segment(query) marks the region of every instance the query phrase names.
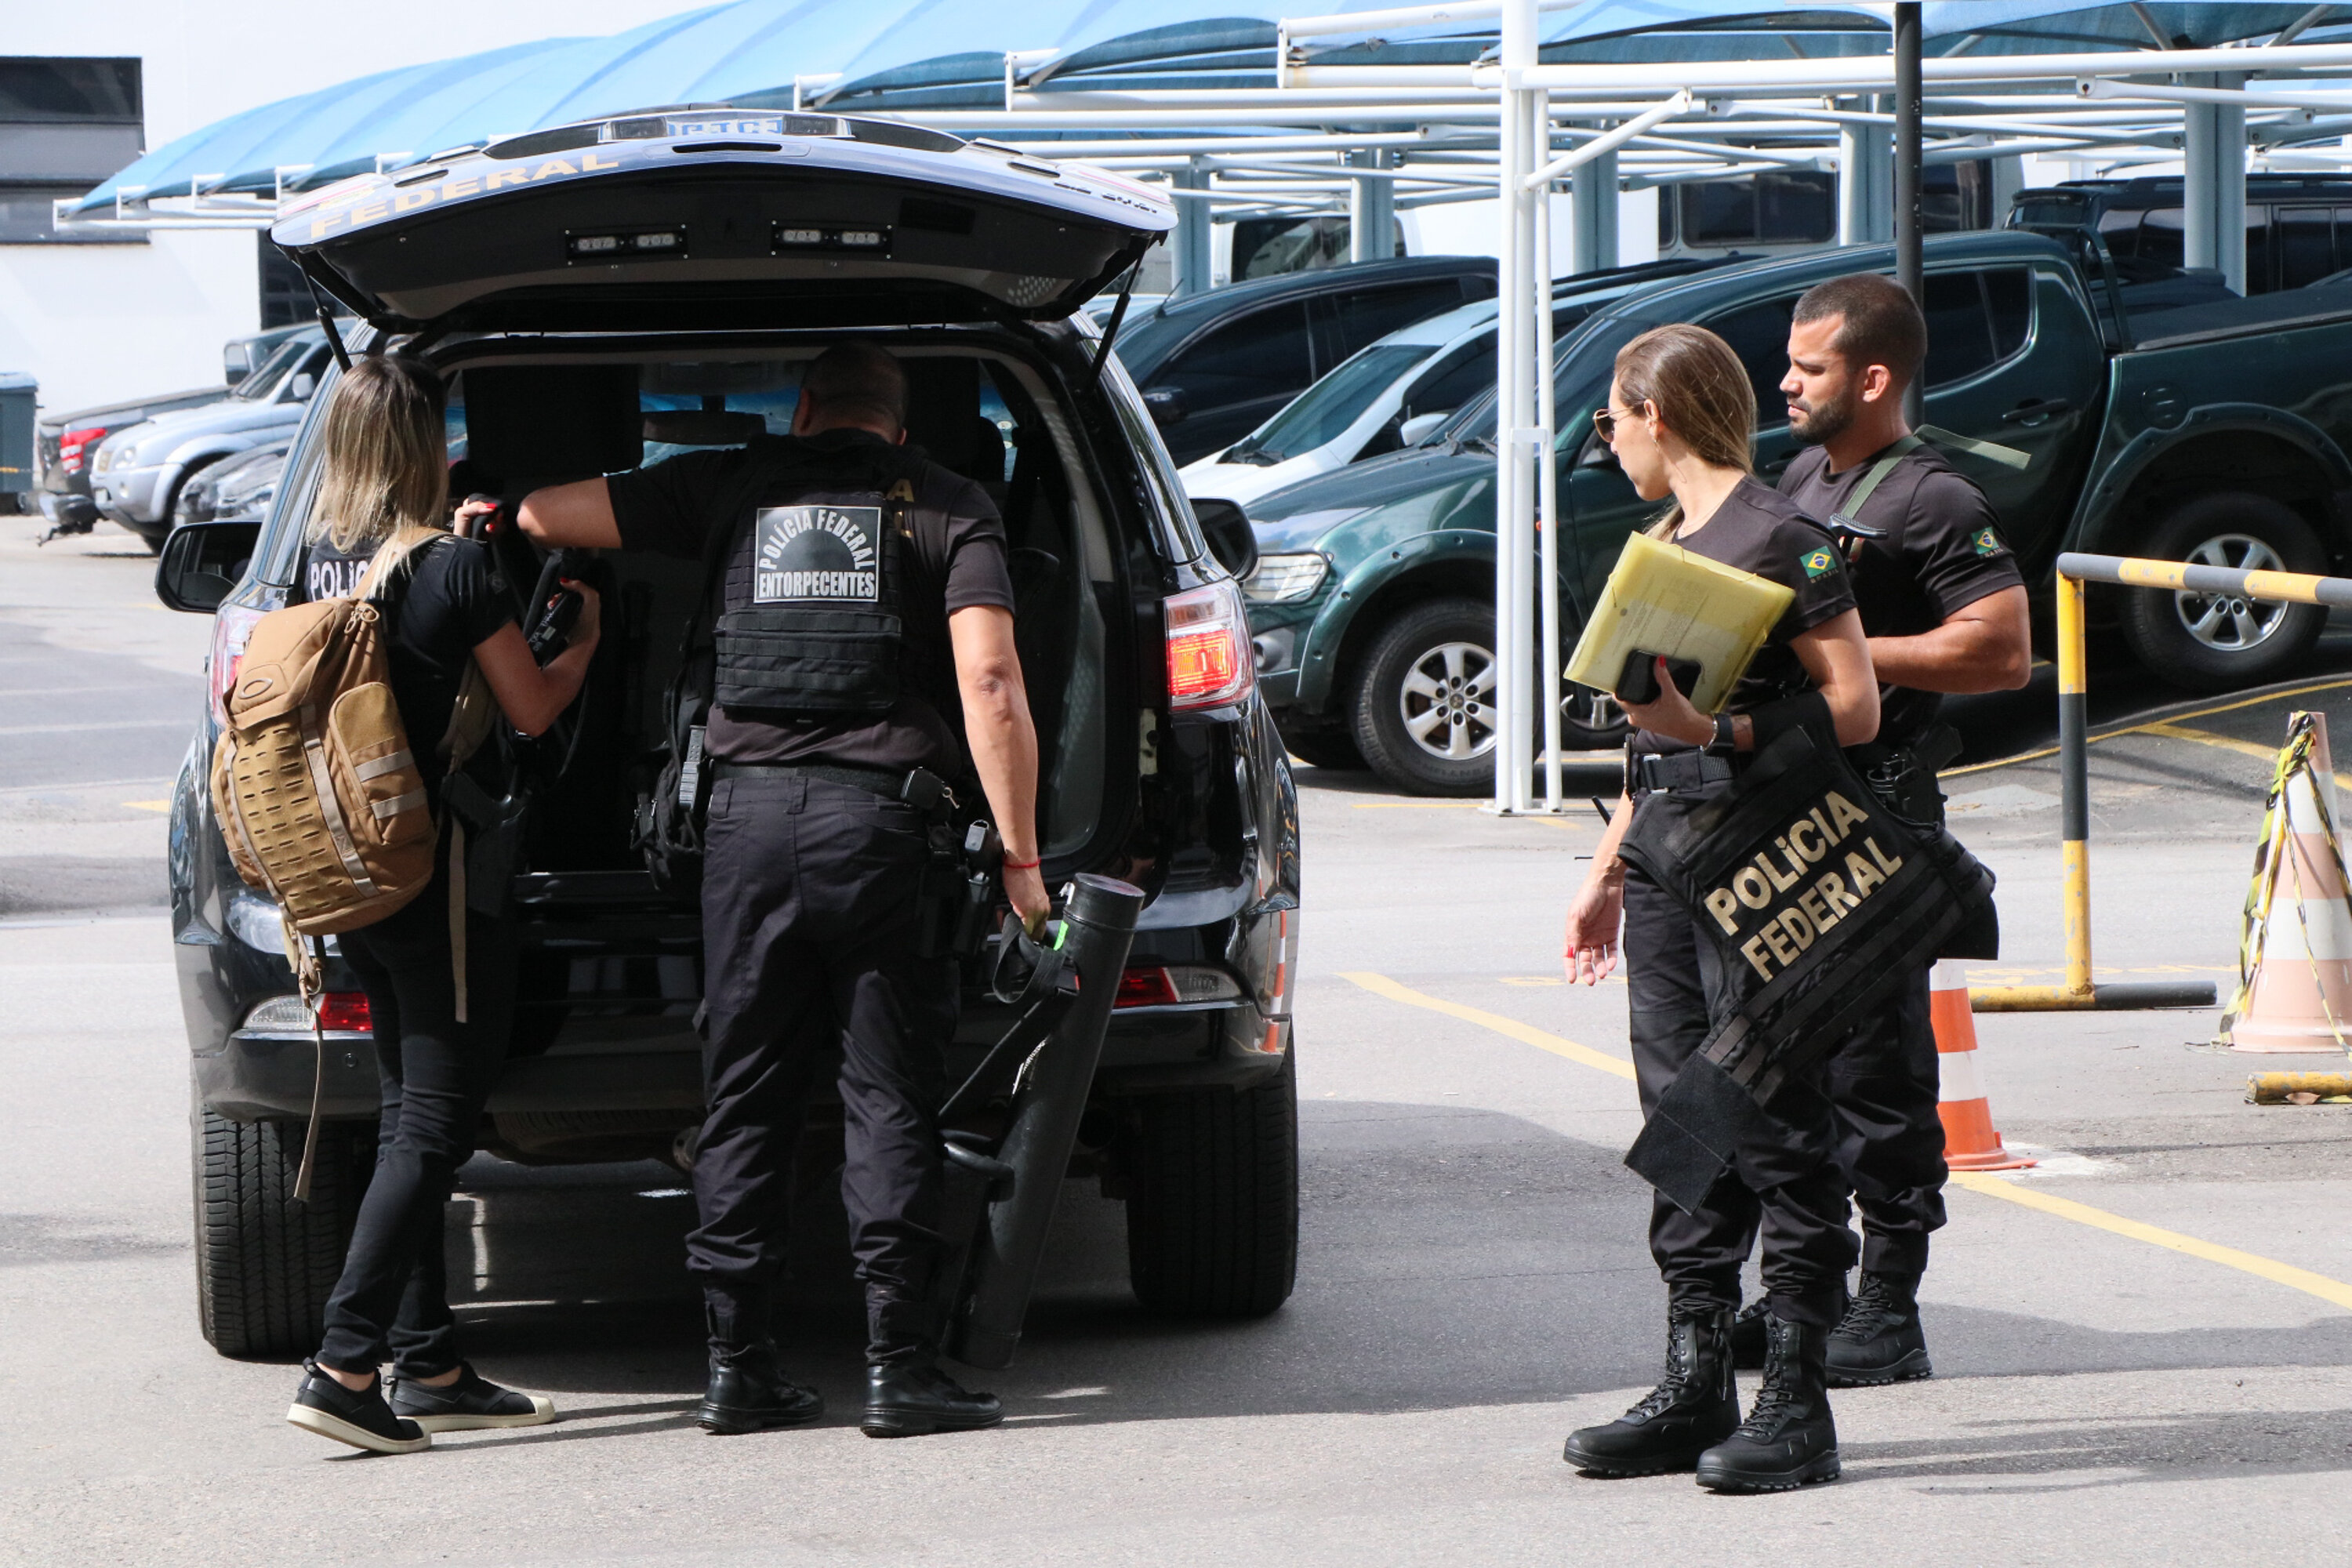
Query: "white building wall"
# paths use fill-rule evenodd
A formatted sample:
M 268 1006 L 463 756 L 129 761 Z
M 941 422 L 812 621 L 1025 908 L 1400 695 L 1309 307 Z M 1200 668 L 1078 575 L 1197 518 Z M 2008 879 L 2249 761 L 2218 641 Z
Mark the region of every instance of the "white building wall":
M 21 0 L 1 5 L 0 54 L 142 58 L 147 144 L 152 149 L 237 111 L 377 71 L 541 38 L 612 34 L 709 4 L 709 0 L 409 0 L 394 6 L 357 0 L 108 0 L 102 5 L 37 5 Z M 204 385 L 220 381 L 222 343 L 256 329 L 258 312 L 256 241 L 251 232 L 156 231 L 150 245 L 57 246 L 0 245 L 0 369 L 36 374 L 44 410 L 55 411 Z

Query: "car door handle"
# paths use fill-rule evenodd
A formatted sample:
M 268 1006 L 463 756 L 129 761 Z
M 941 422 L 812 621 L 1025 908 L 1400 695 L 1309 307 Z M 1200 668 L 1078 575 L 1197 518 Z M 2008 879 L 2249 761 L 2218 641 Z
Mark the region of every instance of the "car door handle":
M 2068 411 L 2072 404 L 2064 398 L 2029 400 L 2000 416 L 2002 422 L 2032 426 Z

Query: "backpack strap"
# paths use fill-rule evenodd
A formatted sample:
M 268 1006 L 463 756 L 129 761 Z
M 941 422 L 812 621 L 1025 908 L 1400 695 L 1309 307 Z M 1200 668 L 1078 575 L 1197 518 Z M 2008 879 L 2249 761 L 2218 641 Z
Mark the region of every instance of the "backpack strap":
M 1924 444 L 1917 435 L 1907 435 L 1890 446 L 1873 466 L 1843 504 L 1827 521 L 1831 531 L 1842 539 L 1884 539 L 1887 531 L 1859 522 L 1860 513 L 1875 490 L 1903 459 Z

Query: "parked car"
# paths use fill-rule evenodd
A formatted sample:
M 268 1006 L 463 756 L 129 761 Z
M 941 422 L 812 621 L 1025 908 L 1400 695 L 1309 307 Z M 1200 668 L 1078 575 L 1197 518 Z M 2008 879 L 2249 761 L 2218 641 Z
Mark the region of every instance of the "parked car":
M 102 440 L 91 470 L 91 495 L 100 515 L 123 526 L 157 550 L 172 527 L 184 488 L 200 470 L 228 457 L 289 436 L 299 422 L 331 359 L 322 334 L 314 325 L 286 339 L 265 363 L 215 403 L 159 415 L 142 423 L 118 430 Z
M 1454 412 L 1493 387 L 1496 371 L 1496 301 L 1487 300 L 1457 308 L 1392 332 L 1335 368 L 1240 442 L 1187 466 L 1181 473 L 1193 501 L 1223 500 L 1244 506 L 1258 496 L 1361 459 L 1416 445 Z M 1553 331 L 1564 335 L 1610 300 L 1641 283 L 1699 270 L 1720 262 L 1681 258 L 1588 272 L 1560 280 L 1554 289 Z
M 1203 538 L 1139 393 L 1078 310 L 1174 220 L 1148 188 L 900 124 L 743 110 L 714 142 L 709 112 L 642 114 L 542 132 L 342 184 L 281 218 L 274 237 L 368 322 L 354 349 L 405 342 L 446 375 L 475 479 L 517 499 L 539 485 L 636 466 L 656 451 L 739 444 L 763 427 L 815 353 L 853 333 L 890 346 L 909 373 L 911 438 L 997 497 L 1013 549 L 1018 644 L 1041 739 L 1041 847 L 1049 887 L 1088 868 L 1118 874 L 1149 893 L 1092 1093 L 1077 1169 L 1128 1203 L 1129 1276 L 1147 1306 L 1214 1317 L 1269 1312 L 1292 1289 L 1297 1213 L 1290 1010 L 1298 929 L 1299 821 L 1287 761 L 1255 686 L 1237 583 Z M 602 588 L 606 630 L 562 755 L 544 751 L 524 866 L 509 885 L 520 950 L 516 1032 L 481 1133 L 482 1148 L 523 1163 L 673 1157 L 704 1105 L 695 1015 L 703 980 L 697 904 L 656 890 L 629 837 L 663 731 L 659 712 L 701 576 L 697 563 L 610 552 L 584 568 Z M 171 885 L 194 1094 L 199 1304 L 205 1335 L 225 1353 L 289 1353 L 311 1343 L 373 1150 L 376 1079 L 352 975 L 329 966 L 321 1172 L 308 1206 L 288 1197 L 312 1095 L 312 1019 L 291 983 L 272 905 L 241 884 L 226 858 L 205 781 L 220 721 L 208 702 L 172 800 Z M 157 574 L 166 604 L 215 612 L 211 689 L 226 690 L 255 620 L 303 594 L 302 526 L 320 479 L 320 400 L 312 401 L 264 522 L 191 522 L 174 532 Z M 968 1071 L 1013 1019 L 971 967 L 950 1070 Z M 539 565 L 518 536 L 506 580 L 529 585 Z M 1009 447 L 985 410 L 1000 405 L 1015 426 Z M 825 223 L 803 218 L 817 188 Z
M 282 471 L 291 438 L 290 434 L 235 455 L 198 470 L 184 486 L 173 516 L 173 525 L 215 520 L 260 520 Z
M 163 395 L 80 408 L 43 416 L 36 428 L 38 507 L 52 527 L 65 532 L 87 531 L 100 517 L 91 492 L 91 467 L 100 444 L 111 434 L 163 414 L 220 402 L 246 374 L 250 365 L 260 363 L 290 335 L 317 329 L 293 325 L 231 340 L 224 348 L 225 384 Z
M 2126 336 L 2107 342 L 2076 251 L 2047 237 L 2012 231 L 1929 237 L 1926 300 L 1931 347 L 1924 375 L 1927 423 L 2030 454 L 2022 472 L 1959 452 L 1951 460 L 1984 488 L 2045 606 L 2055 554 L 2064 548 L 2309 573 L 2327 573 L 2352 559 L 2352 299 L 2335 289 L 2292 291 L 2127 317 Z M 1246 583 L 1262 689 L 1295 753 L 1309 761 L 1365 762 L 1397 786 L 1426 794 L 1480 794 L 1492 784 L 1495 411 L 1490 395 L 1413 449 L 1351 466 L 1259 499 L 1248 508 L 1262 557 Z M 1603 402 L 1617 349 L 1652 325 L 1693 321 L 1723 334 L 1750 370 L 1759 399 L 1758 463 L 1769 477 L 1794 457 L 1780 392 L 1790 310 L 1806 288 L 1855 268 L 1892 268 L 1892 248 L 1879 246 L 1741 265 L 1633 290 L 1592 318 L 1556 359 L 1563 636 L 1573 639 L 1627 537 L 1657 512 L 1635 495 L 1583 413 Z M 2148 669 L 2193 690 L 2228 689 L 2273 678 L 2311 648 L 2326 616 L 2311 606 L 2234 604 L 2202 595 L 2124 589 L 2100 598 Z M 1615 745 L 1624 730 L 1607 697 L 1572 688 L 1562 717 L 1569 745 Z
M 2245 177 L 2246 248 L 2245 294 L 2251 295 L 2304 287 L 2352 265 L 2352 180 L 2340 176 L 2259 174 Z M 2009 226 L 2047 232 L 2053 228 L 2088 228 L 2099 234 L 2118 263 L 2140 261 L 2177 269 L 2185 268 L 2183 178 L 2179 175 L 2067 181 L 2054 186 L 2025 189 L 2012 195 Z
M 1241 439 L 1319 377 L 1391 331 L 1496 292 L 1496 264 L 1493 258 L 1439 256 L 1368 262 L 1263 279 L 1163 300 L 1147 311 L 1131 310 L 1116 349 L 1178 462 L 1187 464 Z

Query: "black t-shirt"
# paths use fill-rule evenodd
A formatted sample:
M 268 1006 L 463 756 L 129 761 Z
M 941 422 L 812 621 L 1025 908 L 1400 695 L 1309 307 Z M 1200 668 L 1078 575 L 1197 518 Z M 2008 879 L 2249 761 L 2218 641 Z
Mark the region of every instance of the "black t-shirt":
M 1744 712 L 1810 688 L 1811 679 L 1790 645 L 1790 640 L 1855 606 L 1844 567 L 1825 531 L 1794 502 L 1750 477 L 1735 488 L 1700 528 L 1676 535 L 1673 542 L 1695 554 L 1767 578 L 1791 589 L 1796 595 L 1733 691 L 1724 711 Z M 1693 749 L 1688 742 L 1641 730 L 1635 736 L 1636 750 L 1661 752 Z
M 963 751 L 957 731 L 961 716 L 947 616 L 968 606 L 1013 607 L 1003 523 L 980 485 L 934 463 L 924 462 L 900 546 L 901 685 L 897 705 L 885 716 L 806 716 L 757 710 L 734 712 L 715 705 L 705 739 L 713 758 L 738 763 L 823 763 L 961 773 Z M 678 556 L 701 557 L 710 528 L 739 528 L 748 508 L 833 501 L 872 504 L 856 489 L 796 489 L 790 494 L 747 491 L 757 447 L 684 454 L 646 468 L 607 476 L 611 502 L 624 546 Z M 745 527 L 726 571 L 726 605 L 734 609 L 751 601 L 753 531 Z M 864 431 L 837 430 L 808 438 L 810 446 L 836 448 L 882 439 Z
M 1886 531 L 1885 539 L 1864 542 L 1849 569 L 1866 636 L 1906 637 L 1929 632 L 1966 605 L 2024 581 L 2000 532 L 1996 515 L 1981 490 L 1924 443 L 1903 457 L 1867 500 L 1857 521 Z M 1826 448 L 1814 447 L 1800 454 L 1780 479 L 1780 490 L 1816 517 L 1838 513 L 1883 452 L 1836 474 L 1829 470 Z M 1882 685 L 1880 742 L 1895 746 L 1913 742 L 1934 723 L 1942 700 L 1937 693 Z
M 446 728 L 468 663 L 477 647 L 515 620 L 512 596 L 488 548 L 478 542 L 451 536 L 418 546 L 405 564 L 406 584 L 386 586 L 380 595 L 393 601 L 387 611 L 391 685 L 404 731 L 436 802 L 442 771 L 435 756 Z M 323 542 L 310 546 L 303 571 L 306 594 L 310 599 L 350 595 L 372 556 L 347 556 Z

